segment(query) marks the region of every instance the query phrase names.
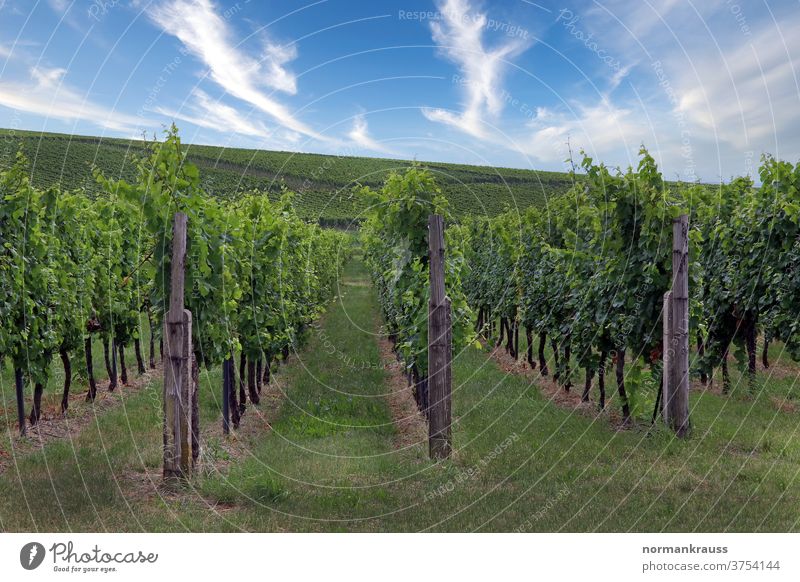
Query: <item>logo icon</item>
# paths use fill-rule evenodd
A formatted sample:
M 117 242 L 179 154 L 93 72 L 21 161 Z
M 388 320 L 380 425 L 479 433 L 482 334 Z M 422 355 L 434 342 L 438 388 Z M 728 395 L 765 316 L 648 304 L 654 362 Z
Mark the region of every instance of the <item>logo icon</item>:
M 23 546 L 20 552 L 20 562 L 23 568 L 27 570 L 33 570 L 40 566 L 44 559 L 46 554 L 44 546 L 37 542 L 30 542 Z

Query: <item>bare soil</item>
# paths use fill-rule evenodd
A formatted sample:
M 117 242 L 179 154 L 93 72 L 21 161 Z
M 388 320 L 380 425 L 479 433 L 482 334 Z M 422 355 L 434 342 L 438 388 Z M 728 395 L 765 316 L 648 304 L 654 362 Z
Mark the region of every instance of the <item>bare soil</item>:
M 417 405 L 405 374 L 403 364 L 395 357 L 391 342 L 382 334 L 377 340 L 382 361 L 386 367 L 388 378 L 388 391 L 387 398 L 396 432 L 393 443 L 394 449 L 405 449 L 420 445 L 426 446 L 428 438 L 427 422 Z

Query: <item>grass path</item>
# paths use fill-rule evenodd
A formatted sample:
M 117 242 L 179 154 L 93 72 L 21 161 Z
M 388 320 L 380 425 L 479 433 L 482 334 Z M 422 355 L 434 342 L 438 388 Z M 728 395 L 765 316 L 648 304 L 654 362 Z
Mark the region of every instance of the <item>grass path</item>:
M 125 347 L 125 359 L 128 375 L 129 384 L 125 387 L 119 377 L 118 381 L 123 390 L 112 393 L 108 391 L 108 375 L 105 365 L 102 340 L 96 333 L 92 340 L 93 371 L 97 386 L 97 399 L 93 404 L 85 402 L 88 386 L 82 349 L 71 357 L 72 379 L 69 397 L 69 409 L 66 419 L 61 415 L 61 401 L 63 392 L 64 372 L 60 357 L 54 357 L 51 366 L 50 377 L 43 394 L 41 423 L 38 428 L 25 421 L 30 439 L 18 440 L 19 431 L 15 395 L 14 371 L 8 358 L 0 362 L 0 474 L 12 463 L 15 457 L 26 454 L 51 440 L 62 438 L 71 433 L 82 430 L 88 418 L 118 404 L 120 399 L 125 397 L 120 392 L 136 390 L 152 375 L 161 375 L 160 359 L 156 344 L 154 363 L 158 363 L 156 371 L 149 368 L 150 330 L 143 314 L 140 329 L 146 376 L 142 377 L 138 374 L 133 343 Z M 27 419 L 31 412 L 33 386 L 27 382 L 25 389 L 25 411 Z
M 768 394 L 755 398 L 692 392 L 693 438 L 679 443 L 667 431 L 636 429 L 616 432 L 603 418 L 594 419 L 551 402 L 528 376 L 505 373 L 486 352 L 471 348 L 454 357 L 453 434 L 456 452 L 452 460 L 436 465 L 427 460 L 425 443 L 406 442 L 400 448 L 390 406 L 395 373 L 376 335 L 377 301 L 362 264 L 356 258 L 345 268 L 340 299 L 308 334 L 305 346 L 277 375 L 283 394 L 270 418 L 271 430 L 238 435 L 245 454 L 226 462 L 224 471 L 199 474 L 182 493 L 164 491 L 146 477 L 160 468 L 160 390 L 157 383 L 129 397 L 121 408 L 106 412 L 74 441 L 52 443 L 0 477 L 0 530 L 212 531 L 592 531 L 710 531 L 797 530 L 800 517 L 800 438 L 796 413 L 775 409 Z M 202 374 L 201 406 L 203 423 L 219 422 L 218 370 Z M 225 460 L 227 447 L 216 436 L 205 443 L 207 457 Z M 242 423 L 255 420 L 252 409 Z

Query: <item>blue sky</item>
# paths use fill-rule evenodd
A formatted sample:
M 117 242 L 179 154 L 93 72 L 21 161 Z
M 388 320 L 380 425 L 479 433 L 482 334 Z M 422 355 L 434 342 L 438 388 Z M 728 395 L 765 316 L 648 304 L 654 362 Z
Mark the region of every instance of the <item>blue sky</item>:
M 349 155 L 382 156 L 543 169 L 562 169 L 570 146 L 610 165 L 634 164 L 641 143 L 647 145 L 669 177 L 710 181 L 753 172 L 763 151 L 794 161 L 800 157 L 800 34 L 800 4 L 795 0 L 659 0 L 474 1 L 470 0 L 353 2 L 342 0 L 283 2 L 249 0 L 0 0 L 0 127 L 110 136 L 130 136 L 156 131 L 175 120 L 186 142 Z

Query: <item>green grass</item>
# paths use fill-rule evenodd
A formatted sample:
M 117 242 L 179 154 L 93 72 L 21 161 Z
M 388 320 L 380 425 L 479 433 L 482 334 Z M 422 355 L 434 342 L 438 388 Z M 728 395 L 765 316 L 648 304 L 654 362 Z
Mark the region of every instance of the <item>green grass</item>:
M 357 183 L 379 189 L 390 171 L 408 168 L 409 161 L 388 159 L 310 154 L 190 145 L 188 151 L 190 160 L 199 167 L 204 186 L 210 193 L 222 197 L 232 197 L 243 191 L 256 190 L 266 192 L 271 199 L 277 199 L 284 187 L 296 192 L 296 206 L 301 216 L 312 219 L 345 220 L 360 216 L 364 209 L 363 201 L 351 193 Z M 136 175 L 131 159 L 142 152 L 142 141 L 0 129 L 0 170 L 13 163 L 17 150 L 21 149 L 30 160 L 33 185 L 44 188 L 57 183 L 66 189 L 84 188 L 95 193 L 98 187 L 92 175 L 92 166 L 98 166 L 107 176 L 131 179 Z M 565 192 L 572 183 L 566 173 L 422 162 L 432 172 L 455 214 L 495 215 L 509 208 L 524 209 L 532 205 L 541 207 L 547 198 Z
M 353 260 L 344 273 L 341 298 L 308 335 L 304 349 L 277 373 L 287 392 L 271 428 L 249 443 L 248 452 L 222 473 L 198 475 L 181 495 L 153 493 L 142 472 L 157 472 L 160 461 L 160 391 L 157 385 L 128 397 L 123 408 L 107 412 L 73 442 L 48 445 L 42 453 L 30 455 L 0 477 L 0 528 L 5 530 L 214 531 L 595 531 L 796 531 L 800 517 L 800 443 L 796 413 L 778 410 L 770 400 L 793 393 L 792 380 L 767 381 L 758 397 L 739 390 L 728 397 L 696 390 L 691 395 L 693 438 L 677 441 L 668 431 L 640 423 L 630 430 L 616 431 L 603 415 L 595 419 L 553 404 L 525 377 L 503 373 L 485 352 L 470 347 L 454 359 L 453 435 L 456 452 L 451 461 L 435 464 L 428 461 L 424 442 L 401 451 L 393 448 L 394 429 L 385 397 L 388 377 L 374 338 L 378 305 L 360 261 Z M 206 423 L 217 422 L 218 371 L 202 375 L 202 413 Z M 788 366 L 775 346 L 773 367 Z M 221 454 L 215 439 L 205 446 Z
M 750 387 L 747 371 L 746 353 L 742 352 L 737 359 L 733 348 L 729 357 L 730 389 L 729 398 L 734 401 L 756 403 L 761 407 L 776 409 L 783 408 L 789 411 L 796 408 L 800 411 L 800 367 L 793 361 L 781 342 L 771 342 L 769 348 L 769 368 L 763 368 L 762 361 L 763 338 L 757 338 L 757 373 L 754 388 Z M 635 392 L 628 378 L 626 387 L 633 414 L 640 423 L 651 419 L 658 392 L 658 378 L 654 378 L 648 367 L 642 369 L 642 382 Z M 585 370 L 577 368 L 577 364 L 573 361 L 572 380 L 574 392 L 582 393 L 585 380 Z M 606 374 L 606 395 L 607 401 L 618 393 L 613 371 L 610 367 Z M 691 360 L 692 389 L 699 391 L 707 389 L 700 384 L 699 370 L 694 367 L 698 362 Z M 550 338 L 547 338 L 545 352 L 551 377 L 556 368 L 552 353 Z M 713 391 L 720 391 L 722 387 L 722 373 L 718 367 L 711 382 L 708 386 Z M 519 340 L 520 362 L 525 360 L 528 343 L 521 329 Z M 592 383 L 591 399 L 596 402 L 599 398 L 596 375 Z M 534 335 L 534 359 L 538 367 L 538 336 Z M 626 365 L 630 369 L 630 353 Z M 573 360 L 576 355 L 573 351 Z

